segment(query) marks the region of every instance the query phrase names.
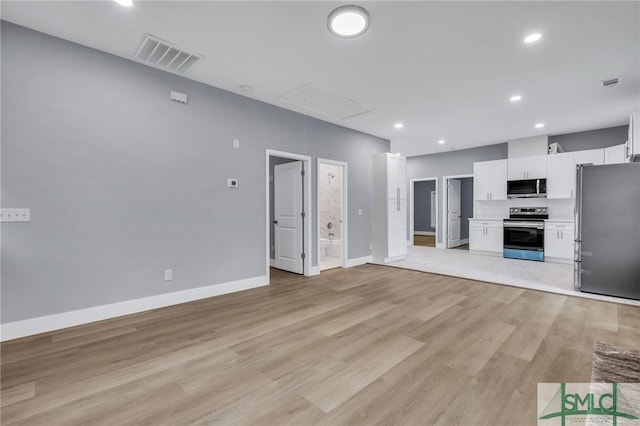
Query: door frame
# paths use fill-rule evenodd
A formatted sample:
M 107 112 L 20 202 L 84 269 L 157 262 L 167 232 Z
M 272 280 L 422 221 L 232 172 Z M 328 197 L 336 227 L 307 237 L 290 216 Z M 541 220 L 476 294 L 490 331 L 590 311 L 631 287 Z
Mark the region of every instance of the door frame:
M 443 220 L 443 224 L 442 228 L 443 234 L 442 244 L 439 248 L 447 249 L 448 233 L 448 216 L 447 212 L 448 208 L 448 192 L 447 187 L 449 179 L 473 178 L 475 174 L 471 173 L 469 174 L 451 175 L 447 176 L 443 176 L 443 190 L 442 194 L 443 198 L 442 214 Z
M 417 182 L 431 181 L 435 181 L 436 201 L 436 209 L 435 207 L 436 214 L 435 239 L 436 247 L 437 245 L 438 217 L 439 217 L 438 201 L 439 197 L 438 195 L 439 191 L 438 186 L 439 177 L 434 177 L 420 178 L 410 179 L 409 209 L 409 233 L 410 231 L 409 240 L 409 245 L 414 246 L 415 221 L 414 216 L 414 184 Z
M 305 172 L 303 180 L 303 208 L 305 212 L 305 216 L 303 220 L 303 250 L 306 255 L 303 264 L 303 275 L 308 276 L 313 275 L 311 266 L 312 252 L 312 238 L 311 234 L 312 212 L 311 196 L 312 188 L 311 182 L 312 170 L 312 164 L 310 156 L 270 149 L 266 149 L 265 164 L 265 224 L 266 228 L 265 259 L 265 271 L 268 283 L 270 283 L 270 216 L 269 205 L 270 191 L 269 184 L 270 182 L 269 157 L 278 157 L 303 161 L 303 168 Z
M 320 208 L 319 203 L 320 199 L 319 182 L 319 174 L 320 164 L 327 164 L 342 167 L 342 199 L 341 214 L 342 218 L 341 229 L 341 268 L 347 268 L 348 236 L 348 163 L 340 161 L 322 158 L 317 158 L 316 179 L 316 214 L 317 232 L 316 261 L 318 272 L 320 274 Z

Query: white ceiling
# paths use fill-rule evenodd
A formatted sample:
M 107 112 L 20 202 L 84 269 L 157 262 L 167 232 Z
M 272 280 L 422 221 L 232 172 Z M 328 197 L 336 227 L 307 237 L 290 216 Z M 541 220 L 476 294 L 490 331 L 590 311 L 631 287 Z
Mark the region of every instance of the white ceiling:
M 371 26 L 365 35 L 355 39 L 340 39 L 327 32 L 326 17 L 333 8 L 345 3 L 308 1 L 288 2 L 138 1 L 128 9 L 110 1 L 31 2 L 25 1 L 2 1 L 2 19 L 129 59 L 147 32 L 187 50 L 206 56 L 186 77 L 259 100 L 392 140 L 392 150 L 410 156 L 491 144 L 538 134 L 558 134 L 625 124 L 631 111 L 640 108 L 640 2 L 605 1 L 601 2 L 405 2 L 393 1 L 357 2 L 371 13 Z M 335 118 L 292 106 L 280 97 L 306 85 L 350 99 L 371 112 L 345 119 Z M 614 88 L 601 88 L 600 80 L 620 76 L 624 83 Z M 533 32 L 543 33 L 541 42 L 525 46 L 522 37 Z M 515 105 L 507 99 L 518 92 L 524 99 Z M 533 125 L 543 121 L 547 127 L 538 131 Z M 404 122 L 404 129 L 394 129 L 394 122 Z M 249 92 L 241 91 L 242 84 L 254 88 Z M 446 139 L 446 145 L 437 145 L 439 139 Z

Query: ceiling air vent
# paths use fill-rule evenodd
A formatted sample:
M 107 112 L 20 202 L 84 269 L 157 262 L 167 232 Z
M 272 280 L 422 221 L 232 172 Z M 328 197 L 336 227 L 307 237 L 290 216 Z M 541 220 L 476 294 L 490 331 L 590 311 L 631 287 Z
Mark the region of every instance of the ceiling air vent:
M 602 83 L 603 87 L 607 88 L 612 87 L 617 85 L 621 82 L 620 78 L 612 78 L 614 79 L 603 80 Z
M 144 38 L 133 56 L 137 59 L 149 65 L 174 72 L 185 73 L 194 67 L 204 56 L 199 54 L 191 53 L 185 51 L 179 48 L 174 45 L 149 34 L 145 34 Z

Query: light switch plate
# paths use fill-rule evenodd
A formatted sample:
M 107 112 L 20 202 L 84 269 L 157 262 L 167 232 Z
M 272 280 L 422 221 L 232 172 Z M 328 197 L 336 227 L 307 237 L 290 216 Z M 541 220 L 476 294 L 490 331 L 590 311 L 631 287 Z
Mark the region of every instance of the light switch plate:
M 0 222 L 30 222 L 30 208 L 2 208 L 0 211 Z
M 236 189 L 238 188 L 238 179 L 228 179 L 227 183 L 227 187 L 229 188 Z

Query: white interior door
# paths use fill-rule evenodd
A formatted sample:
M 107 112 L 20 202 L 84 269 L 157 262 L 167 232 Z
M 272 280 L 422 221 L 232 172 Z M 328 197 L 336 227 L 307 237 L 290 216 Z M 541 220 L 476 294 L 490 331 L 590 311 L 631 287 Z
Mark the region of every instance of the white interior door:
M 461 199 L 460 180 L 448 180 L 447 209 L 448 235 L 447 248 L 457 247 L 461 245 L 460 240 L 460 213 Z
M 302 174 L 303 166 L 302 160 L 274 166 L 274 226 L 275 234 L 274 238 L 275 252 L 274 267 L 299 274 L 303 274 L 303 219 L 302 215 L 303 209 L 303 178 Z

